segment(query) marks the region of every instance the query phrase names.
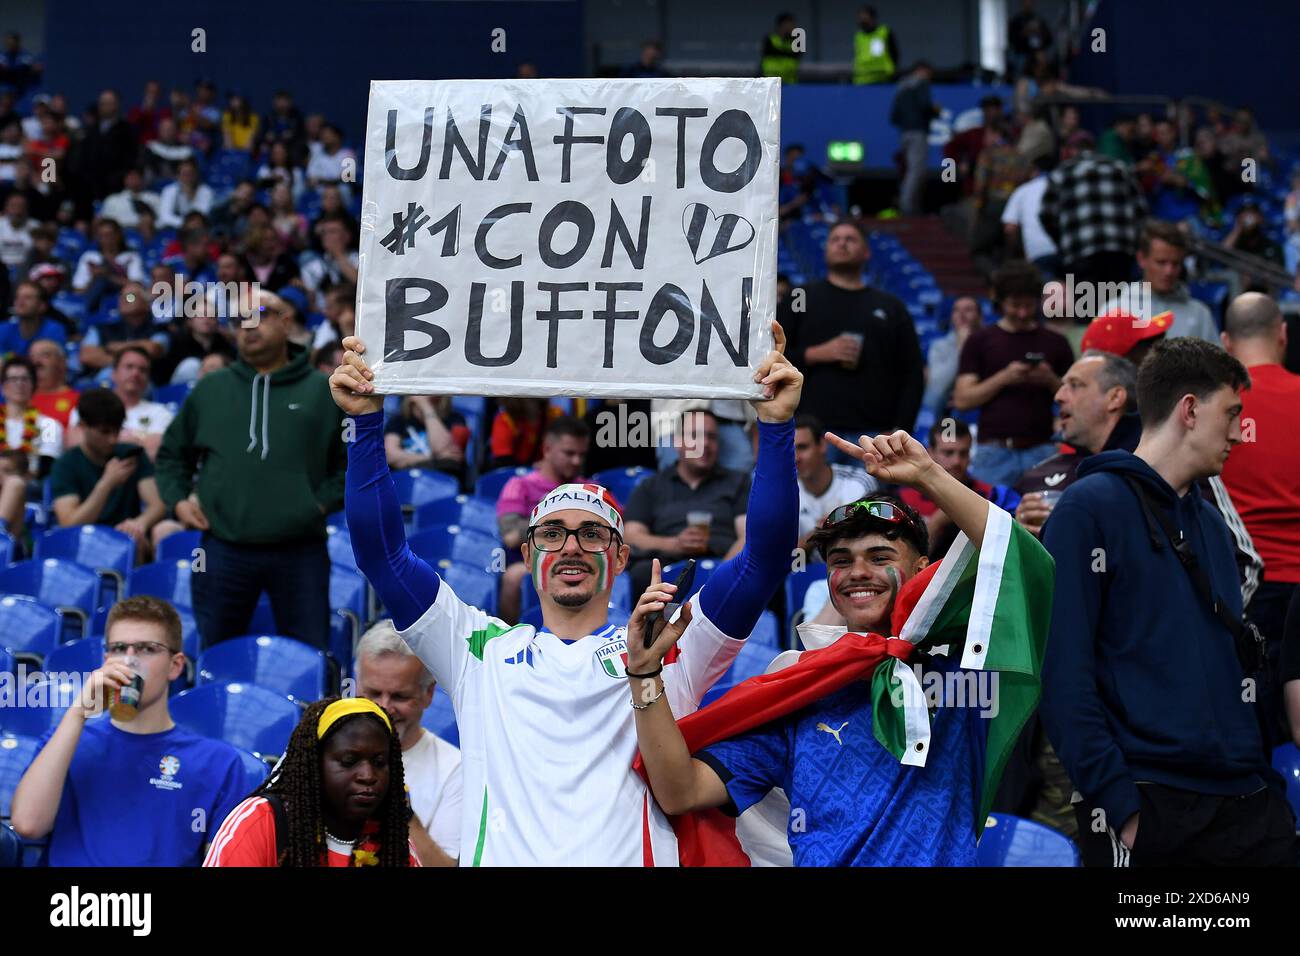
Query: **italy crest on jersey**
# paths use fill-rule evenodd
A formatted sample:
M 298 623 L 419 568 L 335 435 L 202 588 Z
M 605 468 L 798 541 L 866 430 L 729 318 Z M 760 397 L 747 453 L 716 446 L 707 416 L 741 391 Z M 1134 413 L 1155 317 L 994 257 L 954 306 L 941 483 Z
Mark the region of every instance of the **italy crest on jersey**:
M 627 654 L 625 641 L 621 639 L 608 641 L 594 652 L 594 658 L 604 672 L 613 679 L 621 679 L 626 676 Z

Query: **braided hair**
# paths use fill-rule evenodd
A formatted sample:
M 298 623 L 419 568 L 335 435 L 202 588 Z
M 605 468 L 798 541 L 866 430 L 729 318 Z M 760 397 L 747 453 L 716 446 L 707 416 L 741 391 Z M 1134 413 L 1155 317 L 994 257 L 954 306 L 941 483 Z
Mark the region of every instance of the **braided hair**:
M 322 867 L 328 865 L 323 806 L 324 801 L 321 762 L 325 744 L 332 734 L 351 719 L 368 716 L 363 714 L 342 718 L 332 726 L 323 739 L 317 740 L 317 727 L 323 711 L 340 697 L 328 697 L 310 705 L 292 734 L 285 754 L 274 773 L 255 791 L 255 795 L 275 794 L 283 803 L 289 831 L 282 839 L 285 849 L 277 863 L 282 867 Z M 375 815 L 381 825 L 375 837 L 379 843 L 378 866 L 409 867 L 408 823 L 412 814 L 406 799 L 400 740 L 393 731 L 385 726 L 389 740 L 389 785 Z

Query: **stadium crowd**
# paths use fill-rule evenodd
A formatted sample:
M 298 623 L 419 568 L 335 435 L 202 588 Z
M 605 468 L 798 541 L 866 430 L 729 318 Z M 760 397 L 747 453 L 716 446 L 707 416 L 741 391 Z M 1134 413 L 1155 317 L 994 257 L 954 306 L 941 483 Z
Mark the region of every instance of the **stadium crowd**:
M 1018 95 L 982 102 L 983 124 L 953 137 L 962 195 L 953 211 L 989 276 L 989 297 L 932 298 L 917 304 L 890 266 L 900 245 L 842 216 L 800 149 L 782 167 L 782 240 L 804 273 L 781 275 L 784 356 L 768 357 L 771 403 L 367 396 L 354 337 L 360 185 L 357 150 L 321 115 L 303 115 L 287 90 L 264 111 L 208 81 L 166 91 L 153 81 L 131 102 L 106 88 L 83 113 L 42 88 L 18 37 L 7 39 L 8 91 L 0 91 L 0 670 L 91 673 L 71 698 L 56 679 L 38 716 L 0 706 L 1 810 L 34 854 L 54 865 L 408 865 L 653 861 L 668 824 L 646 810 L 652 796 L 675 815 L 718 806 L 738 814 L 787 789 L 792 807 L 813 783 L 799 774 L 825 724 L 796 715 L 719 740 L 693 760 L 648 759 L 645 784 L 630 769 L 638 741 L 689 757 L 652 705 L 665 695 L 680 718 L 771 666 L 781 652 L 818 645 L 816 626 L 886 634 L 898 589 L 927 565 L 1010 524 L 1056 561 L 1041 705 L 1016 740 L 992 806 L 1075 840 L 1086 864 L 1295 862 L 1294 818 L 1271 762 L 1300 736 L 1300 377 L 1286 367 L 1287 328 L 1276 300 L 1249 282 L 1226 301 L 1192 294 L 1188 234 L 1215 238 L 1295 270 L 1300 173 L 1285 197 L 1241 180 L 1242 158 L 1285 172 L 1246 109 L 1195 116 L 1124 116 L 1101 132 L 1083 129 L 1080 110 L 1039 104 L 1066 86 L 1038 25 L 1015 30 Z M 953 801 L 941 839 L 929 850 L 882 846 L 889 816 L 854 798 L 784 847 L 784 863 L 975 863 L 965 724 L 934 725 L 942 761 L 921 784 L 894 764 L 889 799 Z M 520 700 L 514 674 L 626 626 L 630 650 L 604 671 L 645 685 L 633 718 L 601 685 L 588 714 Z M 697 595 L 681 622 L 642 651 L 641 633 L 673 595 L 664 585 L 695 558 Z M 862 83 L 893 79 L 897 38 L 864 8 Z M 626 759 L 620 784 L 552 779 L 571 752 L 597 762 Z M 1073 287 L 1133 283 L 1081 315 L 1055 309 L 1068 274 Z M 565 836 L 538 806 L 560 789 L 591 806 Z M 611 421 L 671 421 L 660 441 L 609 440 Z M 136 678 L 143 687 L 133 721 L 92 717 Z M 765 40 L 763 70 L 784 70 L 792 18 Z M 927 116 L 928 77 L 921 66 L 897 115 Z M 484 753 L 510 752 L 520 781 L 508 787 Z M 606 518 L 557 524 L 557 498 Z M 211 289 L 258 286 L 241 314 Z M 577 858 L 559 855 L 584 833 L 590 844 L 619 844 Z M 533 707 L 527 726 L 506 732 L 494 717 Z M 920 183 L 903 175 L 904 211 L 917 211 Z M 884 753 L 869 733 L 855 747 L 876 767 Z M 657 75 L 657 48 L 648 43 L 637 75 Z M 1194 129 L 1193 147 L 1178 148 L 1178 124 Z M 837 714 L 869 705 L 836 696 Z

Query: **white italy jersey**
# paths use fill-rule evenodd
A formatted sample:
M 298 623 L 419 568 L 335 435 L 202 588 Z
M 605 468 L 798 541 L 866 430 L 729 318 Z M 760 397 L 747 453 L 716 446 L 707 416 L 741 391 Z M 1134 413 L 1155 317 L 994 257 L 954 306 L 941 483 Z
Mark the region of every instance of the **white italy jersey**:
M 511 627 L 460 600 L 444 580 L 434 604 L 402 636 L 452 698 L 460 735 L 464 792 L 460 865 L 676 866 L 678 862 L 675 835 L 641 778 L 632 769 L 637 742 L 630 690 L 625 677 L 625 629 L 611 625 L 571 644 L 527 624 Z M 696 711 L 701 698 L 731 664 L 743 643 L 721 633 L 694 603 L 692 620 L 678 644 L 678 658 L 663 669 L 666 696 L 677 718 Z

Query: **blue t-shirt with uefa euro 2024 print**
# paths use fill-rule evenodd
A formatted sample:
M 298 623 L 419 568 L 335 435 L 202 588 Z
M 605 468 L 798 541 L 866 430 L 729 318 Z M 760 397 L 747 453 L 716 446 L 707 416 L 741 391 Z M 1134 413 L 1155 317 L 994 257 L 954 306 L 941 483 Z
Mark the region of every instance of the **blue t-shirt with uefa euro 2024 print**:
M 135 734 L 119 730 L 106 715 L 86 721 L 69 769 L 49 840 L 48 863 L 53 866 L 200 866 L 204 847 L 236 804 L 247 795 L 247 778 L 239 753 L 231 745 L 175 727 L 161 733 Z M 41 742 L 42 750 L 54 733 L 52 729 Z
M 975 815 L 983 774 L 989 707 L 973 689 L 984 676 L 959 669 L 957 660 L 935 657 L 924 659 L 923 687 L 936 693 L 940 705 L 932 711 L 931 744 L 925 767 L 904 766 L 874 738 L 870 680 L 857 680 L 798 711 L 705 749 L 694 755 L 713 767 L 725 784 L 732 803 L 723 810 L 738 815 L 776 787 L 784 788 L 792 810 L 787 832 L 795 866 L 970 866 L 976 863 Z M 964 678 L 964 689 L 929 677 L 933 673 Z

